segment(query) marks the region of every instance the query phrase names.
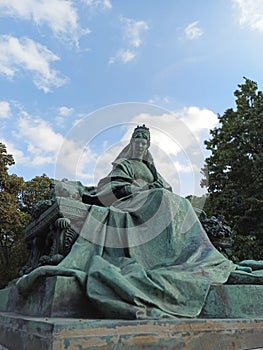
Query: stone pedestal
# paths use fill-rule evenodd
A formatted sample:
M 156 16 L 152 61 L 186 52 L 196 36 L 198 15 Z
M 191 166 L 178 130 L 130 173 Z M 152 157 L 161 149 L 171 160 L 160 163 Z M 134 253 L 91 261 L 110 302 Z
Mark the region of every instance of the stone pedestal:
M 37 318 L 8 314 L 0 314 L 0 344 L 10 350 L 87 350 L 119 350 L 153 350 L 168 349 L 193 350 L 224 350 L 263 349 L 263 319 L 254 319 L 246 320 L 238 319 L 228 320 L 212 319 L 208 320 L 202 319 L 186 319 L 135 321 L 111 320 L 62 319 L 50 318 Z
M 213 285 L 210 290 L 201 314 L 200 317 L 207 318 L 243 318 L 245 319 L 261 317 L 263 318 L 263 285 Z
M 197 319 L 176 318 L 156 320 L 131 321 L 117 320 L 99 320 L 89 304 L 77 281 L 72 277 L 44 277 L 40 279 L 28 296 L 19 294 L 15 286 L 0 291 L 0 349 L 4 347 L 10 350 L 95 350 L 117 349 L 124 350 L 151 349 L 218 350 L 263 349 L 263 301 L 262 297 L 263 285 L 212 285 L 201 315 Z
M 12 312 L 19 313 L 23 315 L 41 317 L 91 318 L 98 318 L 98 314 L 93 309 L 77 280 L 73 277 L 51 276 L 53 277 L 41 277 L 30 291 L 25 295 L 20 294 L 15 286 L 0 290 L 0 312 Z M 263 285 L 251 285 L 226 284 L 222 285 L 212 285 L 209 292 L 201 314 L 199 318 L 242 318 L 246 319 L 263 317 Z
M 49 317 L 56 317 L 87 318 L 94 317 L 94 313 L 92 312 L 92 308 L 89 304 L 84 292 L 80 287 L 78 282 L 74 277 L 69 277 L 51 276 L 53 277 L 39 278 L 33 289 L 28 292 L 28 294 L 20 294 L 15 286 L 14 286 L 0 290 L 0 312 L 13 312 L 28 316 Z

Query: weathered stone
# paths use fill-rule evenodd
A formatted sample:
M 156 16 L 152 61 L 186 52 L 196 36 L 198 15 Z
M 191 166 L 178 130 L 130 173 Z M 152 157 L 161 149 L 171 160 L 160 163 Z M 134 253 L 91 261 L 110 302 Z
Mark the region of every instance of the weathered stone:
M 22 295 L 24 294 L 19 293 L 16 287 L 14 286 L 0 290 L 0 311 L 15 312 L 29 316 L 52 317 L 92 317 L 92 308 L 89 304 L 84 292 L 80 287 L 76 279 L 72 277 L 55 277 L 44 278 L 40 278 L 29 293 Z
M 116 350 L 165 349 L 191 350 L 202 349 L 216 350 L 259 349 L 263 347 L 263 319 L 257 319 L 243 320 L 239 319 L 231 320 L 219 320 L 185 319 L 136 321 L 110 320 L 59 319 L 51 318 L 36 318 L 6 314 L 0 314 L 0 343 L 10 350 L 62 350 L 66 349 L 75 350 L 92 350 L 96 349 L 105 350 L 112 349 Z
M 219 285 L 219 284 L 211 287 L 200 317 L 209 318 L 242 318 L 246 319 L 249 318 L 262 317 L 263 313 L 263 298 L 262 300 L 263 286 L 261 285 Z
M 87 214 L 87 205 L 77 200 L 71 198 L 57 197 L 52 201 L 52 205 L 29 224 L 26 230 L 25 239 L 31 251 L 31 254 L 27 265 L 22 269 L 21 274 L 28 273 L 40 265 L 57 265 L 69 252 L 81 229 Z M 57 260 L 59 256 L 61 260 Z
M 14 312 L 23 314 L 29 316 L 46 317 L 87 318 L 92 319 L 98 316 L 91 305 L 74 277 L 54 277 L 40 278 L 30 293 L 25 295 L 19 294 L 14 286 L 0 291 L 0 311 L 5 312 Z M 204 318 L 241 318 L 245 319 L 261 317 L 263 313 L 263 301 L 262 297 L 263 289 L 262 285 L 219 285 L 212 285 L 209 292 L 201 314 L 199 317 Z

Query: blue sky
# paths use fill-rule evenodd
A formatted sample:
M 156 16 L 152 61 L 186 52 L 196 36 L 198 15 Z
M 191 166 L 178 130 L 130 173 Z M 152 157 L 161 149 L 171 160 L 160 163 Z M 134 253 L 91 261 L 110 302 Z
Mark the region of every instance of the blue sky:
M 129 139 L 132 129 L 139 123 L 146 123 L 152 130 L 152 151 L 159 171 L 172 185 L 175 192 L 184 195 L 205 193 L 199 186 L 201 165 L 207 155 L 202 142 L 209 137 L 209 130 L 217 125 L 217 113 L 222 114 L 227 108 L 235 107 L 233 92 L 243 80 L 243 76 L 256 81 L 261 90 L 263 52 L 261 43 L 263 39 L 263 0 L 124 0 L 0 0 L 0 141 L 6 144 L 9 153 L 13 154 L 16 164 L 9 170 L 28 180 L 43 173 L 51 177 L 77 179 L 86 184 L 94 184 L 110 170 L 110 163 Z

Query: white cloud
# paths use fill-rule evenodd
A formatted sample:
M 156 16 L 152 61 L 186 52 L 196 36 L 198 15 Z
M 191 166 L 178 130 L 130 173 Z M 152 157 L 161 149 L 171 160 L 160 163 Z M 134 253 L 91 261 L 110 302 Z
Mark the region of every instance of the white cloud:
M 112 64 L 116 62 L 116 61 L 120 61 L 124 63 L 127 63 L 133 60 L 136 56 L 136 52 L 134 52 L 130 50 L 122 50 L 122 49 L 118 51 L 117 54 L 109 59 L 109 64 Z
M 63 106 L 58 109 L 59 116 L 58 114 L 55 118 L 56 124 L 60 126 L 60 127 L 64 127 L 65 125 L 66 120 L 67 122 L 67 117 L 68 117 L 72 114 L 74 110 L 73 108 L 69 108 L 65 106 Z
M 166 105 L 170 103 L 171 102 L 171 98 L 168 96 L 160 97 L 162 96 L 155 95 L 154 97 L 149 99 L 148 102 L 148 103 L 153 104 L 159 105 L 166 104 Z
M 239 18 L 238 18 L 240 25 L 248 28 L 262 32 L 263 32 L 263 1 L 261 0 L 232 0 L 232 3 L 238 8 L 239 12 Z
M 111 9 L 112 7 L 111 1 L 109 0 L 83 0 L 88 6 L 93 7 L 101 7 L 103 9 Z
M 93 173 L 94 163 L 96 162 L 98 155 L 92 151 L 90 149 L 88 146 L 84 146 L 73 140 L 68 139 L 64 139 L 63 143 L 60 148 L 58 154 L 56 158 L 55 167 L 55 178 L 61 179 L 65 177 L 74 180 L 84 180 L 86 185 L 88 180 L 93 179 Z M 90 184 L 95 184 L 92 180 Z
M 150 29 L 145 21 L 137 21 L 131 18 L 129 18 L 121 17 L 121 21 L 123 30 L 123 34 L 124 38 L 127 42 L 128 46 L 136 48 L 140 47 L 142 43 L 142 37 L 141 39 L 142 34 L 144 31 Z
M 50 28 L 55 36 L 63 40 L 74 42 L 78 46 L 78 41 L 81 35 L 88 33 L 90 31 L 81 29 L 78 22 L 78 17 L 76 9 L 75 9 L 72 1 L 62 0 L 22 0 L 0 0 L 0 16 L 11 16 L 19 19 L 32 21 L 39 26 L 45 24 Z
M 10 117 L 11 110 L 10 105 L 8 102 L 4 101 L 0 101 L 0 119 L 2 118 L 6 118 Z
M 75 175 L 76 179 L 80 180 L 84 180 L 85 184 L 96 185 L 101 178 L 106 176 L 107 174 L 111 169 L 110 162 L 106 167 L 105 165 L 102 173 L 101 176 L 97 177 L 95 176 L 95 172 L 94 165 L 98 159 L 99 155 L 93 152 L 88 148 L 85 148 L 80 154 L 80 156 L 75 163 L 76 165 L 75 171 Z M 106 168 L 107 169 L 109 170 L 105 172 Z
M 145 31 L 149 29 L 148 24 L 144 21 L 137 21 L 133 19 L 124 17 L 122 16 L 120 19 L 121 23 L 123 39 L 124 39 L 126 48 L 119 49 L 115 56 L 111 57 L 108 64 L 116 63 L 114 62 L 119 61 L 123 63 L 127 63 L 133 61 L 137 55 L 139 49 L 142 44 L 142 36 Z
M 0 74 L 4 75 L 11 78 L 20 71 L 30 71 L 32 74 L 34 83 L 37 87 L 45 92 L 50 92 L 53 87 L 59 87 L 65 84 L 66 80 L 63 78 L 59 77 L 59 73 L 55 70 L 51 68 L 50 64 L 55 61 L 59 61 L 59 57 L 54 54 L 44 46 L 30 39 L 26 38 L 17 39 L 19 38 L 6 35 L 2 35 L 0 38 Z
M 203 35 L 203 31 L 198 25 L 199 23 L 200 22 L 196 21 L 191 23 L 185 28 L 185 34 L 188 39 L 192 40 L 196 39 L 201 36 Z
M 32 161 L 33 165 L 37 165 L 54 162 L 56 154 L 58 151 L 64 140 L 63 136 L 60 134 L 55 132 L 52 128 L 46 121 L 41 119 L 25 118 L 21 118 L 18 122 L 18 127 L 19 131 L 18 135 L 26 142 L 29 154 L 33 157 Z
M 59 108 L 59 113 L 61 116 L 65 116 L 65 117 L 70 115 L 73 111 L 74 110 L 73 108 L 69 108 L 65 106 L 63 106 Z
M 198 137 L 199 133 L 203 131 L 208 131 L 216 126 L 218 122 L 218 118 L 216 114 L 212 111 L 204 108 L 200 108 L 195 106 L 189 106 L 191 107 L 186 107 L 181 111 L 179 111 L 178 115 L 192 132 Z
M 94 153 L 87 147 L 85 149 L 75 141 L 67 139 L 62 135 L 54 130 L 52 126 L 45 120 L 39 118 L 37 119 L 31 117 L 24 113 L 17 123 L 17 131 L 13 131 L 19 141 L 24 144 L 20 147 L 27 150 L 24 152 L 12 149 L 18 160 L 21 164 L 33 167 L 40 167 L 43 169 L 48 165 L 52 165 L 54 168 L 54 177 L 60 179 L 66 177 L 70 179 L 81 179 L 76 175 L 81 175 L 81 178 L 87 179 L 88 175 L 84 172 L 84 168 L 90 163 L 94 163 L 97 155 Z M 26 158 L 24 155 L 26 152 Z

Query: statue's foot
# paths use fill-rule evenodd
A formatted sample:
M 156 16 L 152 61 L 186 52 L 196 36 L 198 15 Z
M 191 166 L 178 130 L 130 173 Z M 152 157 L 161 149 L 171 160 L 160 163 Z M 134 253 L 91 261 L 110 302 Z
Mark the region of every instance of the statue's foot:
M 263 270 L 263 260 L 245 260 L 241 261 L 238 265 L 238 266 L 245 267 L 250 267 L 253 271 L 256 270 Z

